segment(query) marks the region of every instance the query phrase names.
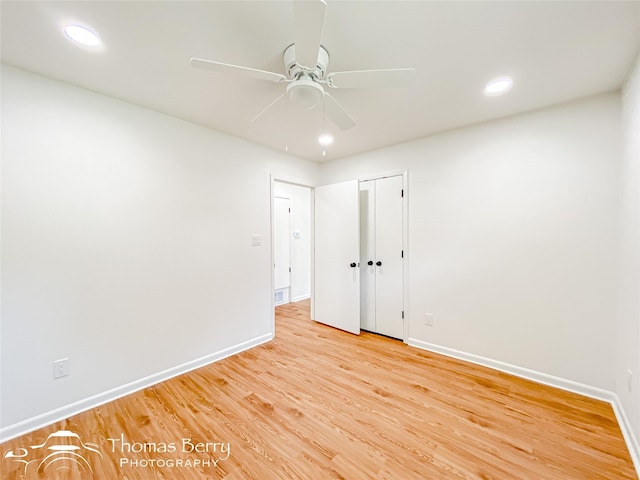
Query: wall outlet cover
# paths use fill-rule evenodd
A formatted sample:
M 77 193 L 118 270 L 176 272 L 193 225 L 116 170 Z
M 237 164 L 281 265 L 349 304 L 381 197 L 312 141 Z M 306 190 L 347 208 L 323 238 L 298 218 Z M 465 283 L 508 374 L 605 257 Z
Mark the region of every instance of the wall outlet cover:
M 425 313 L 425 325 L 429 326 L 433 326 L 434 321 L 433 314 L 427 313 Z
M 70 375 L 69 362 L 69 358 L 65 358 L 58 360 L 54 361 L 53 366 L 53 378 L 56 379 Z

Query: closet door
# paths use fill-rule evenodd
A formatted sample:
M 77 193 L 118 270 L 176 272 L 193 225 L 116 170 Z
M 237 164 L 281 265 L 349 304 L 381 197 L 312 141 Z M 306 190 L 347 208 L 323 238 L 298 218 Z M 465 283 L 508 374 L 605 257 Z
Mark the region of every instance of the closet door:
M 370 331 L 400 339 L 404 339 L 403 298 L 404 265 L 403 254 L 403 176 L 393 176 L 360 183 L 361 261 L 361 328 Z
M 360 226 L 359 217 L 359 198 L 358 181 L 350 181 L 315 188 L 314 203 L 315 232 L 314 253 L 314 320 L 356 334 L 360 334 L 360 304 L 359 241 Z
M 395 176 L 375 180 L 375 254 L 374 265 L 376 270 L 375 281 L 375 314 L 376 332 L 399 339 L 404 339 L 403 300 L 403 201 L 402 193 L 403 183 L 402 176 Z
M 360 183 L 360 270 L 361 274 L 360 283 L 360 308 L 361 328 L 368 331 L 376 332 L 376 268 L 374 260 L 376 256 L 375 249 L 375 181 L 366 181 Z

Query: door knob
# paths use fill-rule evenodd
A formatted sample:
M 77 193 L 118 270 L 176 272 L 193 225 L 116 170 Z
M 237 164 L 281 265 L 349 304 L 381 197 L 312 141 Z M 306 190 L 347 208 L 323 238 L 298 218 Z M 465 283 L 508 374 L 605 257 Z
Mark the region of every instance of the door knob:
M 377 261 L 376 264 L 377 266 L 381 266 L 382 264 L 382 262 L 381 261 Z
M 373 261 L 369 260 L 371 261 L 369 261 L 366 263 L 370 266 L 373 265 Z
M 352 262 L 350 265 L 351 268 L 354 268 L 358 265 L 354 262 Z

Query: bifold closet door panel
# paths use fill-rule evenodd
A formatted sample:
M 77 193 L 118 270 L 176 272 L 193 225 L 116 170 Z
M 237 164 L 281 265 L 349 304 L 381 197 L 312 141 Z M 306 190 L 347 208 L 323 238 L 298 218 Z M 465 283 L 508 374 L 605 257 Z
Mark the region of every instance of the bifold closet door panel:
M 361 291 L 361 328 L 368 331 L 376 332 L 375 315 L 376 289 L 375 242 L 375 181 L 367 181 L 360 183 L 360 223 L 361 227 L 360 236 L 360 265 L 361 281 L 360 285 Z M 373 263 L 368 266 L 368 262 Z
M 396 176 L 375 180 L 375 255 L 374 264 L 376 269 L 375 290 L 375 314 L 376 332 L 400 339 L 404 339 L 403 302 L 403 200 L 402 194 L 403 182 L 402 176 Z

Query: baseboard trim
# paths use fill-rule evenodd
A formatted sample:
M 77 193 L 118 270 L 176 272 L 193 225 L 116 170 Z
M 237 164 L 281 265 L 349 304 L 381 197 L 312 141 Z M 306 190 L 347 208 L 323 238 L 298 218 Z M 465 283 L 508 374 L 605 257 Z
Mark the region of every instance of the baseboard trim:
M 619 398 L 614 392 L 525 368 L 488 358 L 438 345 L 411 338 L 406 343 L 411 346 L 493 369 L 539 383 L 607 402 L 611 404 L 626 443 L 636 471 L 640 478 L 640 449 L 638 441 L 634 434 Z
M 0 443 L 4 442 L 44 427 L 125 396 L 140 390 L 218 361 L 272 340 L 274 337 L 273 333 L 269 333 L 199 358 L 148 376 L 59 408 L 14 424 L 0 428 Z
M 303 295 L 295 297 L 292 299 L 292 303 L 293 303 L 311 298 L 311 295 L 309 294 L 305 294 L 307 295 Z
M 503 362 L 469 353 L 434 344 L 411 338 L 406 342 L 412 346 L 483 366 L 507 373 L 543 384 L 601 400 L 608 401 L 612 400 L 613 393 L 606 390 L 543 373 Z
M 637 438 L 634 433 L 629 420 L 626 414 L 623 406 L 617 394 L 612 393 L 613 399 L 611 403 L 619 425 L 627 445 L 638 476 L 640 477 L 640 445 Z

